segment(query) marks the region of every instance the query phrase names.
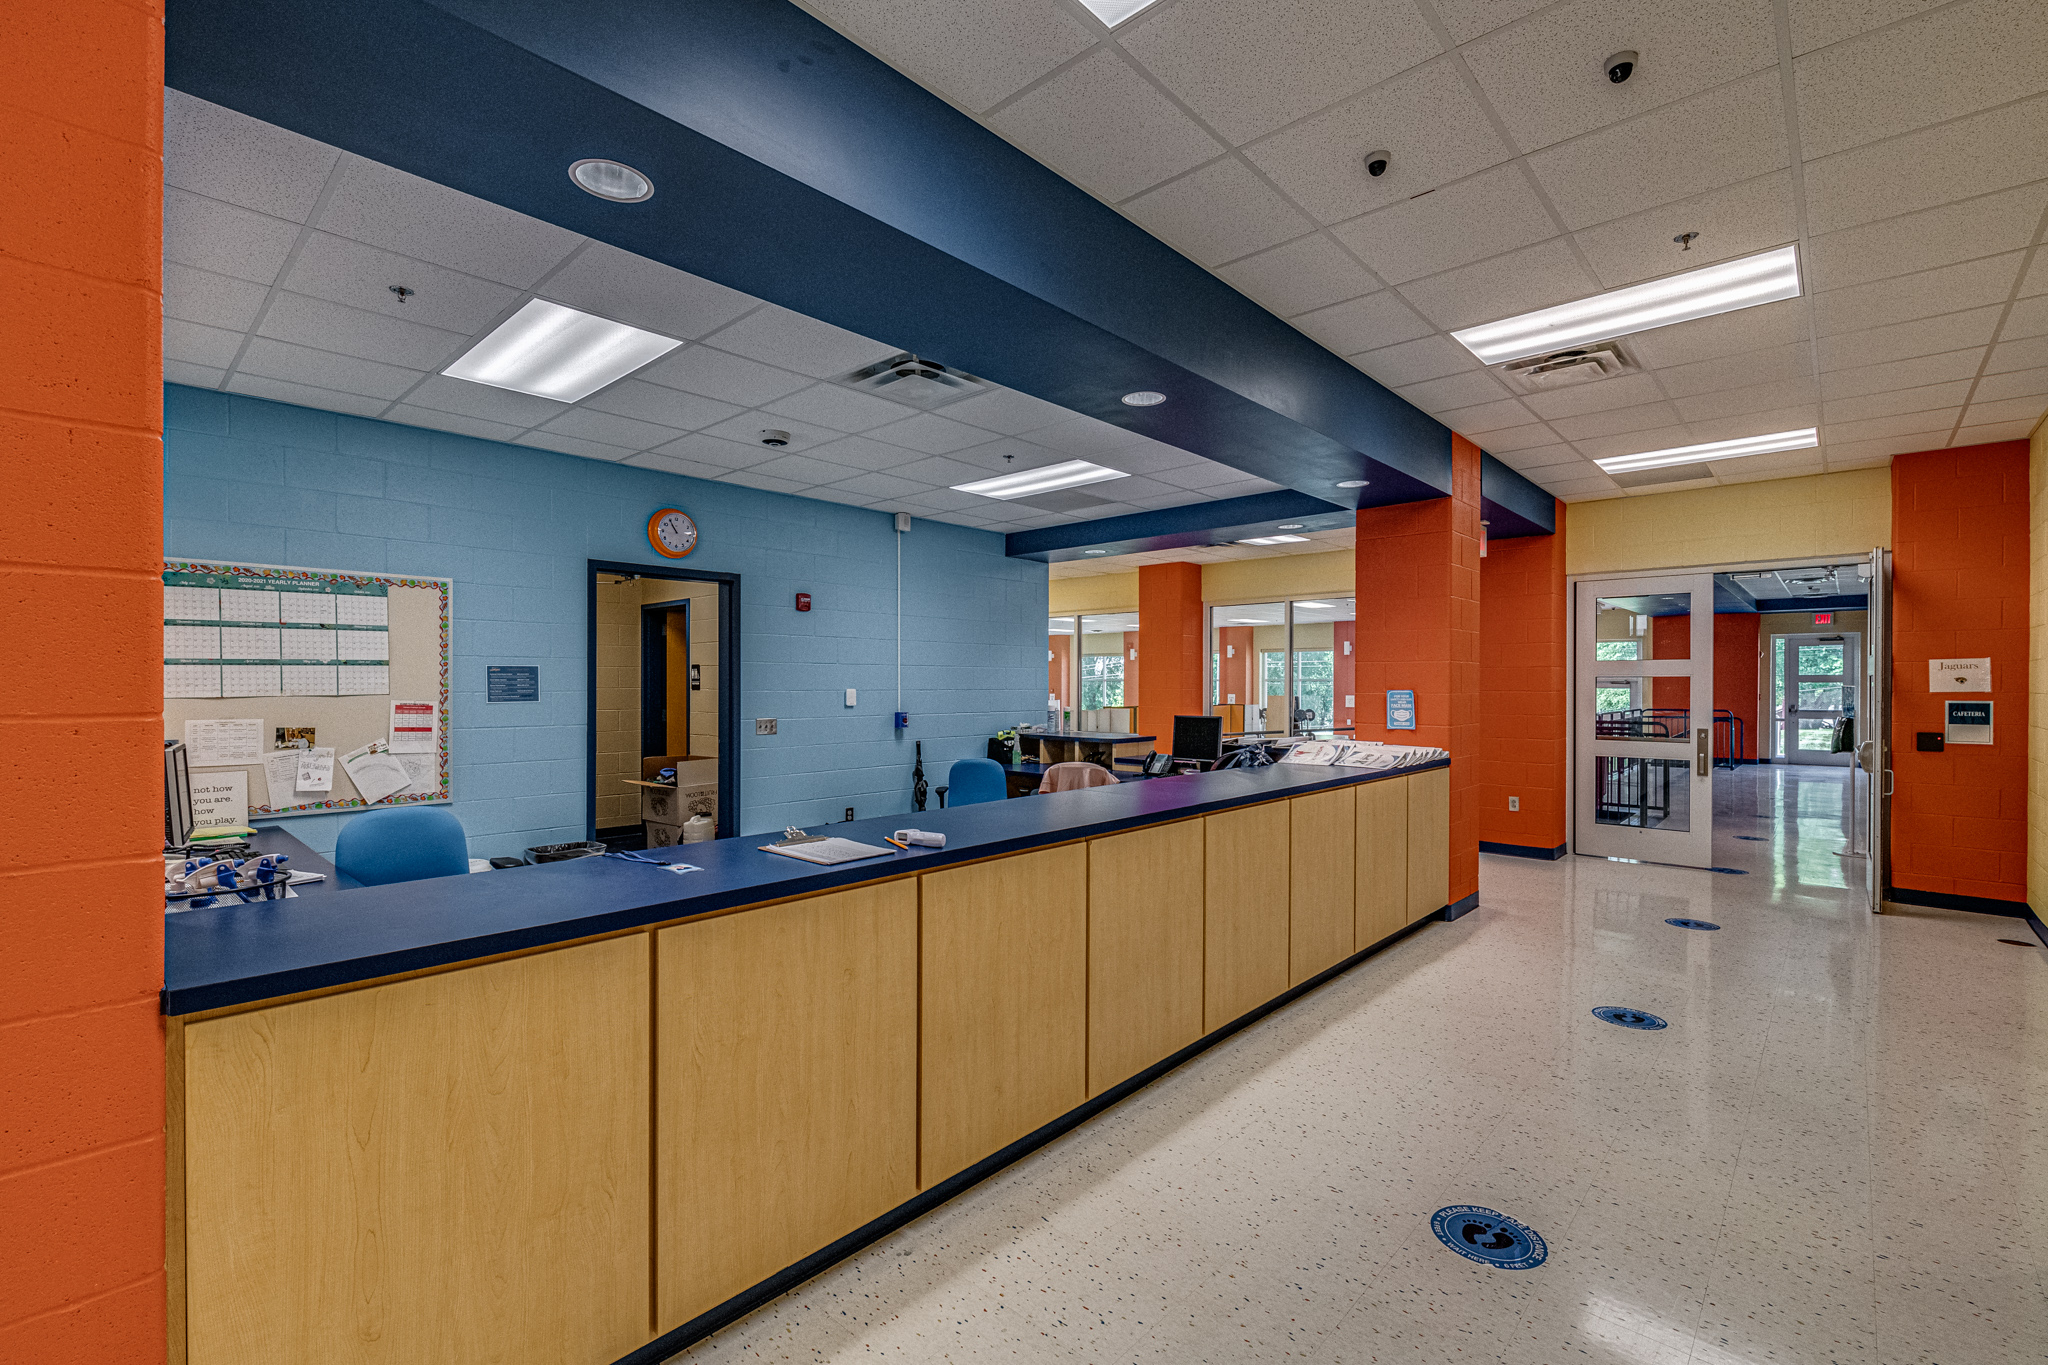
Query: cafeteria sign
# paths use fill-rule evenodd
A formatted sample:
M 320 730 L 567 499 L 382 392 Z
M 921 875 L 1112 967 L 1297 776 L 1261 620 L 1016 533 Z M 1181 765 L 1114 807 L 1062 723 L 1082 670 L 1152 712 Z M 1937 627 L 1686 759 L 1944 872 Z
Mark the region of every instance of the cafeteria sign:
M 1950 701 L 1945 703 L 1945 717 L 1944 741 L 1948 744 L 1964 744 L 1987 745 L 1993 744 L 1992 701 Z

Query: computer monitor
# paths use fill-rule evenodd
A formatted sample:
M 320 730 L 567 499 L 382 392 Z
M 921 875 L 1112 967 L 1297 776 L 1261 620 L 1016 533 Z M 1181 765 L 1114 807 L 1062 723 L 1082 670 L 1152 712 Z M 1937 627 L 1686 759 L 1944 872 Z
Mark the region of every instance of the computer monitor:
M 1223 718 L 1219 716 L 1176 715 L 1173 722 L 1172 756 L 1176 758 L 1214 762 L 1220 760 L 1222 751 Z

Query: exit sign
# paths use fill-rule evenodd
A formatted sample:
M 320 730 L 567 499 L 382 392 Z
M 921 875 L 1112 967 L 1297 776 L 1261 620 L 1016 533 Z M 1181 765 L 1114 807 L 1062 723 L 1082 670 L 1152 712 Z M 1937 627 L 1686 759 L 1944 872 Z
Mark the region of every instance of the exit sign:
M 1830 612 L 1814 613 L 1813 622 L 1816 626 L 1825 626 L 1834 624 L 1834 613 Z

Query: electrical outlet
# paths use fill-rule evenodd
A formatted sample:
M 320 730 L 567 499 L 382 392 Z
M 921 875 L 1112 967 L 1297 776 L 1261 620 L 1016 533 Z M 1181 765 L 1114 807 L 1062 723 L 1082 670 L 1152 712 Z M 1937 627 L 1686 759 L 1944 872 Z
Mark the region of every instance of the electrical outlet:
M 855 807 L 848 807 L 844 809 L 844 820 L 851 823 L 855 818 Z
M 756 735 L 772 735 L 777 734 L 777 720 L 770 718 L 757 718 L 755 731 Z
M 1510 797 L 1508 800 L 1508 807 L 1511 812 L 1519 812 L 1519 797 Z

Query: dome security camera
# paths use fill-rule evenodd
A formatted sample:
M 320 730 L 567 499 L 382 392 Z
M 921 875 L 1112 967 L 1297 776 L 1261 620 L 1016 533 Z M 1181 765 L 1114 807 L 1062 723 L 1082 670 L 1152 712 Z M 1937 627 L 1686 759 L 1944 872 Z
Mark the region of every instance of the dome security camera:
M 790 435 L 787 431 L 767 429 L 760 433 L 760 444 L 771 447 L 784 447 L 789 443 Z
M 1388 169 L 1390 158 L 1390 152 L 1383 150 L 1368 152 L 1363 160 L 1369 175 L 1375 178 L 1383 176 Z
M 1605 73 L 1611 83 L 1620 84 L 1629 80 L 1632 75 L 1639 60 L 1637 52 L 1630 50 L 1624 50 L 1609 57 L 1604 64 Z

